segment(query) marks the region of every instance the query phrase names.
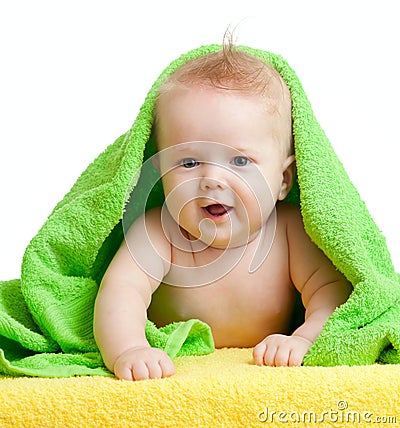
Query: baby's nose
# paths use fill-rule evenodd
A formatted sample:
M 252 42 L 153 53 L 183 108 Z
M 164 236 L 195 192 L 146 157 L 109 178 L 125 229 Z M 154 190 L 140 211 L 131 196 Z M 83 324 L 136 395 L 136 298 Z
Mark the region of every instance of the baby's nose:
M 207 190 L 215 190 L 217 189 L 222 190 L 228 187 L 228 170 L 221 165 L 214 163 L 208 163 L 204 162 L 202 165 L 200 181 L 200 189 L 204 191 Z
M 203 176 L 205 177 L 200 178 L 200 189 L 204 191 L 217 189 L 222 190 L 226 188 L 227 186 L 225 182 L 219 179 L 208 176 Z

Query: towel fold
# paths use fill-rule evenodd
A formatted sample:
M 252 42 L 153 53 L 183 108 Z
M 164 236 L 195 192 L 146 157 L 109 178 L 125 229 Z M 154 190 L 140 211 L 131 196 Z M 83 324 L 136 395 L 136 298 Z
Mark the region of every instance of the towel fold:
M 93 336 L 93 307 L 101 278 L 123 239 L 122 216 L 132 190 L 131 201 L 142 207 L 147 194 L 132 178 L 154 149 L 151 139 L 154 106 L 158 87 L 173 72 L 187 61 L 221 49 L 218 44 L 198 48 L 180 57 L 164 70 L 149 92 L 131 129 L 115 141 L 89 165 L 70 190 L 54 209 L 43 226 L 27 247 L 22 264 L 21 279 L 0 283 L 0 371 L 7 375 L 62 376 L 89 374 L 109 375 L 103 364 Z M 281 56 L 246 47 L 238 47 L 273 66 L 282 76 L 289 88 L 292 98 L 293 128 L 297 170 L 296 182 L 287 199 L 300 205 L 306 231 L 309 235 L 353 285 L 354 290 L 348 301 L 335 311 L 305 358 L 305 365 L 371 364 L 376 361 L 400 363 L 400 280 L 395 271 L 384 239 L 318 123 L 296 74 Z M 185 323 L 178 323 L 159 330 L 148 322 L 146 330 L 148 337 L 154 336 L 154 344 L 166 350 L 172 356 L 213 352 L 211 329 L 199 321 L 193 320 Z M 162 188 L 155 186 L 147 203 L 147 208 L 163 204 Z
M 11 376 L 67 377 L 77 375 L 92 375 L 113 376 L 104 366 L 101 355 L 95 343 L 91 330 L 81 330 L 81 327 L 87 328 L 86 324 L 92 325 L 91 318 L 88 322 L 86 317 L 92 317 L 93 309 L 93 301 L 81 302 L 82 312 L 76 312 L 73 304 L 70 309 L 73 317 L 65 321 L 68 329 L 73 319 L 77 323 L 74 327 L 75 337 L 71 336 L 71 330 L 64 330 L 74 341 L 75 349 L 65 346 L 63 350 L 54 339 L 40 331 L 31 314 L 22 295 L 19 280 L 0 282 L 0 373 Z M 150 345 L 164 350 L 170 357 L 204 355 L 213 352 L 214 348 L 213 338 L 209 326 L 199 320 L 192 320 L 184 322 L 175 322 L 159 329 L 148 319 L 145 330 L 146 336 Z M 65 312 L 58 315 L 53 311 L 51 321 L 61 327 Z M 84 352 L 78 348 L 80 339 Z

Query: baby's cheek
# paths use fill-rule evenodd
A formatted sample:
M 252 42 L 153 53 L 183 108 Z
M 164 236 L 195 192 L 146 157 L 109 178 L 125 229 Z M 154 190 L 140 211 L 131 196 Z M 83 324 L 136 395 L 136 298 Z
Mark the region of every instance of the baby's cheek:
M 195 192 L 192 185 L 190 183 L 186 182 L 179 183 L 174 180 L 168 182 L 164 185 L 165 203 L 174 219 L 177 221 L 183 210 L 187 208 L 187 206 L 196 196 Z

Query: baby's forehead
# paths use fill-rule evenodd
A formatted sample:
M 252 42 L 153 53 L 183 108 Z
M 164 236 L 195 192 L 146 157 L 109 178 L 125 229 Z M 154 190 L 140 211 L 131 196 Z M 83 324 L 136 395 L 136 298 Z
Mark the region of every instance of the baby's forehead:
M 163 151 L 163 155 L 172 154 L 170 155 L 192 154 L 202 154 L 204 157 L 217 155 L 242 156 L 250 151 L 254 152 L 255 154 L 261 151 L 262 149 L 248 141 L 243 141 L 243 143 L 235 146 L 220 141 L 202 140 L 197 141 L 186 141 L 178 143 L 168 147 Z
M 249 100 L 255 105 L 259 105 L 260 111 L 273 115 L 277 114 L 283 117 L 291 116 L 291 103 L 289 90 L 285 91 L 285 87 L 277 80 L 272 84 L 270 81 L 269 90 L 265 93 L 255 93 L 236 89 L 233 82 L 231 87 L 222 89 L 209 85 L 208 82 L 198 82 L 182 83 L 178 82 L 169 88 L 169 90 L 159 97 L 157 104 L 157 109 L 164 103 L 168 103 L 168 111 L 175 102 L 179 102 L 181 95 L 189 95 L 185 99 L 195 103 L 196 95 L 200 93 L 207 93 L 211 96 L 220 96 L 225 102 L 229 103 L 230 101 L 234 102 L 238 99 Z M 162 112 L 160 109 L 157 114 L 162 117 Z M 190 97 L 193 93 L 193 98 Z

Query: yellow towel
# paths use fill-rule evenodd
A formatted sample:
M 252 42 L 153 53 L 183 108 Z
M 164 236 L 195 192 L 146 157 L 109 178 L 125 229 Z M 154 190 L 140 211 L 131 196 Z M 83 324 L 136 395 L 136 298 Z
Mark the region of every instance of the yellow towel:
M 400 401 L 397 393 L 400 389 L 400 365 L 386 365 L 323 367 L 258 367 L 252 363 L 251 349 L 223 349 L 206 356 L 182 357 L 175 359 L 178 374 L 168 379 L 131 382 L 102 377 L 48 378 L 1 378 L 0 383 L 0 427 L 30 427 L 165 427 L 181 428 L 201 427 L 248 427 L 275 426 L 318 427 L 335 426 L 397 426 L 400 422 Z

